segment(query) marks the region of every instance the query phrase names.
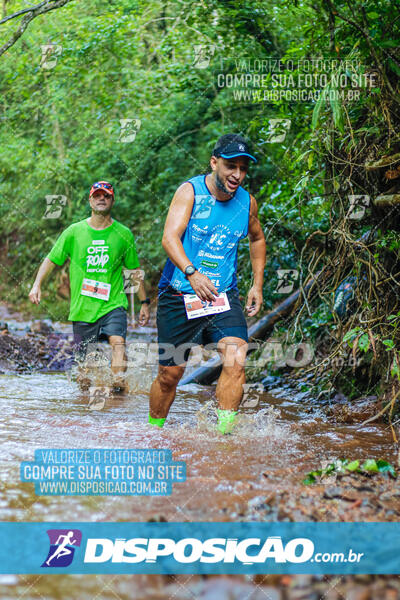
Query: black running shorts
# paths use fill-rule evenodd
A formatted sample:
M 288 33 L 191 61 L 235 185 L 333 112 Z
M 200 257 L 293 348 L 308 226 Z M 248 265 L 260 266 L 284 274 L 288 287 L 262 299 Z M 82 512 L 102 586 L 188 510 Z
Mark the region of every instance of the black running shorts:
M 117 307 L 101 317 L 97 321 L 90 323 L 79 321 L 73 321 L 73 329 L 75 349 L 78 361 L 85 359 L 88 344 L 103 340 L 107 340 L 109 336 L 120 336 L 126 339 L 127 327 L 127 313 L 125 307 Z
M 157 318 L 159 364 L 166 366 L 172 366 L 183 365 L 187 362 L 191 348 L 196 345 L 216 344 L 222 338 L 234 336 L 248 341 L 247 325 L 239 299 L 239 293 L 236 289 L 228 290 L 227 295 L 231 309 L 224 312 L 188 320 L 182 293 L 169 286 L 161 292 L 158 299 Z

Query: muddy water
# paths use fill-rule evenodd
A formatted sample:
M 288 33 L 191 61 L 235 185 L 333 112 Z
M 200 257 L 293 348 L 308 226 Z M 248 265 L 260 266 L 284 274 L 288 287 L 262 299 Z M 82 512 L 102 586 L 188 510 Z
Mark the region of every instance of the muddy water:
M 0 494 L 0 519 L 4 521 L 143 521 L 162 518 L 171 521 L 224 521 L 269 519 L 259 507 L 268 494 L 282 492 L 296 499 L 308 492 L 301 482 L 307 471 L 317 468 L 323 460 L 345 457 L 361 459 L 371 457 L 395 460 L 389 433 L 385 425 L 335 425 L 317 408 L 310 410 L 306 403 L 282 390 L 261 394 L 258 408 L 242 409 L 234 436 L 223 436 L 216 431 L 214 387 L 187 386 L 180 389 L 163 430 L 146 424 L 148 412 L 148 391 L 153 375 L 151 370 L 130 368 L 128 375 L 130 391 L 123 397 L 108 397 L 101 410 L 94 410 L 87 395 L 82 394 L 73 378 L 68 373 L 16 375 L 0 375 L 0 459 L 2 478 Z M 175 484 L 171 497 L 36 497 L 31 484 L 19 482 L 19 467 L 22 460 L 33 460 L 36 448 L 169 448 L 175 459 L 187 462 L 187 482 Z M 161 576 L 143 577 L 83 576 L 0 576 L 0 598 L 51 598 L 161 598 L 166 581 Z M 107 369 L 93 370 L 92 379 L 95 386 L 107 382 Z M 165 596 L 198 597 L 191 592 L 187 596 L 176 581 L 174 591 Z
M 101 410 L 91 410 L 88 395 L 82 395 L 76 383 L 65 374 L 4 375 L 0 377 L 0 429 L 2 441 L 0 453 L 3 486 L 0 497 L 0 519 L 5 520 L 83 520 L 145 520 L 161 516 L 170 521 L 234 520 L 247 510 L 249 501 L 272 490 L 303 488 L 301 478 L 307 471 L 318 467 L 322 460 L 347 456 L 353 458 L 382 457 L 392 459 L 390 437 L 385 427 L 376 425 L 358 429 L 356 425 L 334 426 L 316 409 L 311 415 L 306 406 L 287 397 L 278 398 L 266 393 L 261 395 L 257 409 L 243 409 L 239 418 L 235 435 L 223 436 L 216 431 L 215 405 L 212 387 L 186 386 L 179 391 L 163 430 L 146 424 L 148 412 L 148 388 L 151 378 L 140 372 L 129 374 L 130 388 L 137 389 L 122 397 L 110 396 Z M 19 482 L 19 463 L 24 460 L 33 460 L 35 448 L 167 448 L 173 451 L 173 459 L 187 462 L 187 482 L 175 483 L 173 495 L 169 497 L 96 497 L 36 497 L 31 484 Z

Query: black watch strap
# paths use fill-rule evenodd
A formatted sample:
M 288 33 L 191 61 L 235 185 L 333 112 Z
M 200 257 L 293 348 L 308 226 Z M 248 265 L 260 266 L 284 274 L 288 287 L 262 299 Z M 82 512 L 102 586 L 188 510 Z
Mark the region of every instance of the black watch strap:
M 186 278 L 191 275 L 194 274 L 197 269 L 196 268 L 193 264 L 190 264 L 185 268 L 184 273 L 184 274 Z
M 149 306 L 150 302 L 150 298 L 147 297 L 146 299 L 140 301 L 140 302 L 142 305 L 144 304 L 148 304 Z

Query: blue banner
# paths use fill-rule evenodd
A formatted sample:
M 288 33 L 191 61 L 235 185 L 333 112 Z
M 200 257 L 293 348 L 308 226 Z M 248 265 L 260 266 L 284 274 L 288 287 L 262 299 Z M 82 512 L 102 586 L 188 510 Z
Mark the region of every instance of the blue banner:
M 0 551 L 0 572 L 6 574 L 66 573 L 75 574 L 104 573 L 133 573 L 148 574 L 157 573 L 216 574 L 244 573 L 251 574 L 287 573 L 328 574 L 400 574 L 400 523 L 263 523 L 253 522 L 231 523 L 134 523 L 130 522 L 106 523 L 14 523 L 0 523 L 1 546 Z

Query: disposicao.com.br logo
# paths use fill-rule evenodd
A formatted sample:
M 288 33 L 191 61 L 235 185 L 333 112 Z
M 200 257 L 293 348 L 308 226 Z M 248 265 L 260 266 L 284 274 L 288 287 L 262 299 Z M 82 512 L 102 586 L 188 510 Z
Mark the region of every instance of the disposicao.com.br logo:
M 155 563 L 160 559 L 169 557 L 181 564 L 198 563 L 233 563 L 238 561 L 245 565 L 252 565 L 256 563 L 264 563 L 269 560 L 279 563 L 334 562 L 334 563 L 359 562 L 364 554 L 355 552 L 351 549 L 346 553 L 342 552 L 330 553 L 314 553 L 314 543 L 309 538 L 294 538 L 284 544 L 280 536 L 271 536 L 263 540 L 259 538 L 248 538 L 241 540 L 230 538 L 210 538 L 202 540 L 195 538 L 183 538 L 177 541 L 169 538 L 119 538 L 114 540 L 107 538 L 89 538 L 86 545 L 84 563 L 106 563 L 110 561 L 114 563 Z
M 259 565 L 264 564 L 345 563 L 360 563 L 363 553 L 358 553 L 350 549 L 343 552 L 316 552 L 313 541 L 306 537 L 296 537 L 285 541 L 279 536 L 236 538 L 230 537 L 211 537 L 203 539 L 192 537 L 183 537 L 177 540 L 167 537 L 131 537 L 88 537 L 79 561 L 82 566 L 92 564 L 96 565 L 103 564 L 105 568 L 113 570 L 120 564 L 147 564 L 164 565 L 166 560 L 170 566 L 204 564 L 212 565 L 225 564 Z M 51 544 L 46 558 L 41 566 L 45 568 L 52 567 L 68 567 L 73 562 L 75 550 L 82 544 L 82 531 L 75 529 L 52 529 L 47 531 Z

